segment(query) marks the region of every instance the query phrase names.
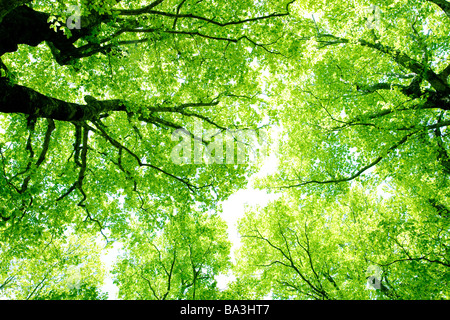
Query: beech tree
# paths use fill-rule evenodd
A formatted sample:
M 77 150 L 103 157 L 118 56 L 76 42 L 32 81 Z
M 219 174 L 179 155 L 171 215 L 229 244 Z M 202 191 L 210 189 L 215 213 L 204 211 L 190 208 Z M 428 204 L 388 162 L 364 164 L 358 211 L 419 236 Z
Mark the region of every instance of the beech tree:
M 447 1 L 388 1 L 326 2 L 297 2 L 292 12 L 299 23 L 290 25 L 290 34 L 297 46 L 291 58 L 282 61 L 284 67 L 272 72 L 273 106 L 279 105 L 276 113 L 285 133 L 280 143 L 279 164 L 276 174 L 261 181 L 261 185 L 283 193 L 283 198 L 264 209 L 250 212 L 241 223 L 242 246 L 236 270 L 240 276 L 233 286 L 241 289 L 241 297 L 264 297 L 268 295 L 280 299 L 448 299 L 449 241 L 448 227 L 449 189 L 449 142 L 448 138 L 449 82 L 448 40 L 449 8 Z M 368 283 L 369 279 L 378 281 L 377 288 Z
M 122 299 L 415 299 L 448 299 L 450 162 L 448 133 L 450 101 L 449 65 L 450 4 L 444 0 L 354 1 L 350 2 L 295 0 L 278 1 L 148 0 L 14 1 L 0 0 L 0 213 L 1 294 L 30 299 L 102 298 L 99 288 L 101 277 L 80 287 L 77 293 L 57 284 L 62 270 L 52 272 L 53 285 L 33 262 L 46 252 L 51 239 L 65 243 L 69 234 L 85 239 L 102 238 L 108 244 L 119 241 L 124 247 L 113 273 Z M 248 133 L 264 133 L 278 145 L 276 173 L 259 179 L 256 187 L 280 193 L 280 198 L 265 208 L 251 209 L 239 223 L 241 248 L 233 265 L 219 203 L 244 186 L 265 160 L 250 161 L 253 143 Z M 22 262 L 36 277 L 20 282 L 12 290 L 16 260 Z M 236 277 L 223 292 L 217 288 L 217 275 L 231 274 Z M 277 125 L 279 141 L 274 141 L 265 127 Z M 32 284 L 42 292 L 29 294 Z M 48 256 L 49 264 L 62 259 Z M 45 278 L 46 288 L 38 285 Z
M 374 1 L 369 5 L 363 1 L 352 4 L 333 2 L 326 6 L 306 1 L 296 4 L 297 12 L 304 24 L 298 28 L 292 27 L 291 34 L 297 44 L 297 59 L 290 59 L 283 63 L 290 76 L 287 82 L 282 76 L 284 70 L 274 74 L 279 80 L 279 85 L 273 85 L 275 103 L 280 104 L 279 116 L 287 133 L 279 173 L 282 186 L 287 188 L 304 186 L 303 190 L 318 190 L 344 188 L 357 178 L 365 179 L 370 177 L 375 184 L 388 181 L 420 181 L 423 176 L 433 183 L 427 185 L 439 194 L 439 190 L 447 192 L 445 180 L 449 173 L 448 139 L 447 134 L 450 86 L 448 81 L 449 69 L 447 54 L 448 7 L 445 1 L 400 1 L 387 3 Z M 336 13 L 345 13 L 342 17 L 336 17 Z M 443 195 L 438 201 L 445 201 Z
M 374 299 L 397 300 L 449 299 L 448 278 L 450 270 L 449 249 L 449 220 L 440 216 L 438 211 L 422 199 L 407 193 L 390 197 L 365 194 L 364 189 L 354 186 L 351 191 L 330 201 L 319 196 L 300 197 L 296 193 L 279 199 L 262 210 L 248 212 L 239 225 L 239 231 L 242 237 L 242 245 L 239 251 L 235 269 L 237 280 L 229 287 L 239 290 L 240 299 L 249 299 L 271 297 L 275 299 L 355 300 Z
M 42 250 L 50 237 L 61 237 L 68 228 L 76 233 L 101 234 L 107 242 L 125 240 L 131 231 L 129 224 L 131 215 L 155 229 L 162 228 L 173 206 L 186 214 L 191 210 L 215 214 L 220 210 L 217 204 L 246 183 L 246 179 L 257 168 L 247 160 L 238 162 L 235 158 L 225 164 L 206 164 L 203 157 L 200 162 L 175 164 L 170 153 L 180 139 L 171 133 L 177 130 L 191 136 L 193 145 L 199 142 L 205 153 L 215 134 L 231 131 L 255 130 L 264 125 L 262 89 L 258 81 L 259 58 L 280 54 L 274 47 L 282 31 L 278 27 L 289 14 L 289 2 L 262 2 L 256 6 L 252 1 L 221 2 L 213 5 L 211 1 L 29 1 L 0 1 L 0 117 L 1 125 L 0 150 L 0 213 L 1 243 L 13 246 L 26 245 Z M 247 142 L 232 135 L 233 155 L 237 152 L 238 144 Z M 212 136 L 203 133 L 215 129 Z M 2 255 L 14 254 L 2 250 Z

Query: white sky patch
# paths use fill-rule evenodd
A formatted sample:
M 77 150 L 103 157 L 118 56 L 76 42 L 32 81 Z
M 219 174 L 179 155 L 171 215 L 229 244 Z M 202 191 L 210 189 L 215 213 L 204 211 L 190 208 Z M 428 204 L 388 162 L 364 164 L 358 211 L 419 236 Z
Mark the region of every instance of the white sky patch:
M 240 218 L 244 216 L 247 207 L 266 206 L 269 202 L 278 198 L 280 194 L 269 194 L 264 190 L 259 190 L 251 188 L 247 188 L 238 191 L 232 195 L 225 201 L 222 204 L 223 211 L 220 216 L 224 219 L 228 226 L 228 235 L 229 239 L 232 244 L 231 251 L 231 261 L 235 264 L 235 252 L 241 246 L 240 237 L 237 228 L 237 224 Z M 215 277 L 219 289 L 222 290 L 226 289 L 228 283 L 234 281 L 236 278 L 233 274 L 223 275 L 222 274 Z
M 239 190 L 222 203 L 223 212 L 221 213 L 221 217 L 225 220 L 228 226 L 228 230 L 229 238 L 232 243 L 231 258 L 234 263 L 234 251 L 240 247 L 240 237 L 237 230 L 237 223 L 239 219 L 243 217 L 247 207 L 266 206 L 271 201 L 279 197 L 279 194 L 270 194 L 263 190 L 254 189 L 249 187 L 250 188 Z
M 37 61 L 30 52 L 28 55 L 29 58 L 31 63 L 33 63 L 37 62 Z
M 215 277 L 215 279 L 217 282 L 217 286 L 219 289 L 220 290 L 225 290 L 227 287 L 228 283 L 233 281 L 237 279 L 236 278 L 234 275 L 224 275 L 220 274 Z
M 108 250 L 106 254 L 101 257 L 101 261 L 104 263 L 106 271 L 106 275 L 104 283 L 100 290 L 108 293 L 108 300 L 118 300 L 118 294 L 119 290 L 117 286 L 113 282 L 112 276 L 111 272 L 114 265 L 115 264 L 121 248 L 122 250 L 122 245 L 119 243 L 114 243 L 112 248 Z
M 270 202 L 276 200 L 281 194 L 271 194 L 264 190 L 255 189 L 251 187 L 253 179 L 251 177 L 247 188 L 239 190 L 230 196 L 227 200 L 222 202 L 222 212 L 220 215 L 228 225 L 228 235 L 229 239 L 232 244 L 231 251 L 231 261 L 235 264 L 235 252 L 241 246 L 240 237 L 237 228 L 237 223 L 244 215 L 247 208 L 263 207 L 267 206 Z M 277 169 L 278 163 L 276 155 L 273 151 L 264 162 L 260 170 L 253 178 L 260 178 L 274 173 Z M 219 289 L 223 290 L 227 287 L 228 283 L 236 279 L 234 275 L 229 274 L 227 275 L 218 275 L 215 277 Z
M 250 67 L 254 69 L 258 68 L 260 66 L 258 62 L 258 59 L 255 57 L 250 64 Z
M 271 154 L 264 163 L 261 167 L 260 171 L 256 174 L 256 177 L 262 177 L 270 175 L 275 173 L 277 169 L 278 165 L 278 160 L 276 156 L 277 155 Z
M 386 182 L 382 182 L 376 189 L 376 193 L 379 199 L 380 198 L 387 199 L 392 197 L 394 195 L 394 191 L 395 191 L 388 183 L 390 182 L 388 181 L 384 181 Z

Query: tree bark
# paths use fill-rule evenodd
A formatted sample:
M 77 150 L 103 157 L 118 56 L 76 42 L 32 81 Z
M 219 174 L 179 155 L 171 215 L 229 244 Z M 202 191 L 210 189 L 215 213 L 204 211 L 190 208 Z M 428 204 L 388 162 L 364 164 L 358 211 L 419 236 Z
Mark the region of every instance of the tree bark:
M 33 0 L 0 0 L 0 23 L 1 23 L 4 17 L 10 12 L 16 8 L 32 1 Z
M 18 50 L 18 44 L 25 44 L 31 46 L 36 46 L 43 42 L 47 42 L 51 44 L 52 53 L 59 64 L 64 65 L 70 63 L 72 58 L 78 58 L 79 54 L 78 50 L 74 45 L 75 41 L 90 34 L 94 28 L 104 21 L 108 20 L 110 17 L 93 14 L 87 17 L 81 17 L 81 29 L 71 29 L 72 34 L 69 39 L 61 29 L 56 31 L 50 28 L 51 23 L 47 22 L 51 14 L 36 11 L 26 6 L 19 6 L 6 14 L 0 22 L 0 56 L 7 52 L 14 52 Z

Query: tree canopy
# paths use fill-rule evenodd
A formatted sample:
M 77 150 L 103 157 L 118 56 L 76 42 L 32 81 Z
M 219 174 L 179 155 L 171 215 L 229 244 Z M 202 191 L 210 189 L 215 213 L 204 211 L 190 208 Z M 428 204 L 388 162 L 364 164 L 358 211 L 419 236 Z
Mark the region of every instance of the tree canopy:
M 107 272 L 100 257 L 117 242 L 124 246 L 112 271 L 121 299 L 449 299 L 450 266 L 449 136 L 450 84 L 450 2 L 445 0 L 339 1 L 102 0 L 63 1 L 45 0 L 0 1 L 0 296 L 13 299 L 107 299 L 101 288 Z M 241 243 L 234 259 L 221 204 L 233 193 L 248 186 L 250 181 L 258 188 L 280 195 L 265 207 L 250 208 L 237 224 Z M 278 160 L 275 173 L 254 179 L 271 150 Z M 217 278 L 224 275 L 231 276 L 226 288 L 219 288 Z

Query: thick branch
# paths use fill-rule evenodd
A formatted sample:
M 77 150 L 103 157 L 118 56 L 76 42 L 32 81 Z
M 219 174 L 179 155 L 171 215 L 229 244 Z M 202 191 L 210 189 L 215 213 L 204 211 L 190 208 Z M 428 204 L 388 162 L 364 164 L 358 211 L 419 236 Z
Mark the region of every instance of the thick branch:
M 35 165 L 37 170 L 37 167 L 38 169 L 45 159 L 46 155 L 48 151 L 52 133 L 55 129 L 56 128 L 54 123 L 52 119 L 48 119 L 48 125 L 44 140 L 44 141 L 40 155 Z M 19 193 L 24 193 L 28 187 L 29 182 L 31 179 L 31 175 L 29 175 L 23 181 L 21 189 Z
M 390 56 L 400 65 L 406 68 L 415 73 L 424 79 L 428 81 L 435 90 L 441 92 L 449 92 L 450 89 L 447 83 L 443 81 L 440 77 L 427 66 L 411 58 L 404 53 L 398 50 L 392 48 L 388 46 L 385 46 L 380 43 L 372 43 L 361 39 L 358 41 L 360 45 L 371 48 L 375 49 Z
M 418 261 L 426 261 L 430 263 L 436 263 L 442 265 L 446 267 L 450 267 L 450 264 L 448 263 L 443 262 L 439 260 L 436 260 L 430 259 L 426 257 L 419 257 L 415 258 L 409 257 L 407 258 L 394 260 L 394 261 L 384 264 L 380 264 L 380 266 L 388 266 L 399 262 Z
M 86 17 L 81 17 L 81 28 L 71 30 L 71 35 L 68 39 L 62 30 L 55 31 L 50 28 L 51 22 L 47 22 L 51 14 L 36 11 L 28 7 L 13 5 L 7 0 L 2 1 L 10 5 L 3 5 L 7 9 L 2 10 L 2 2 L 0 2 L 0 57 L 6 52 L 13 52 L 18 50 L 18 44 L 24 44 L 35 46 L 46 41 L 59 65 L 66 65 L 77 59 L 91 56 L 97 53 L 105 53 L 113 47 L 123 45 L 129 45 L 147 42 L 149 39 L 129 40 L 105 44 L 125 32 L 138 32 L 130 27 L 122 28 L 126 25 L 135 25 L 133 17 L 148 14 L 166 17 L 173 19 L 173 30 L 162 31 L 168 33 L 184 33 L 175 29 L 177 20 L 183 18 L 193 19 L 222 27 L 233 25 L 237 25 L 289 15 L 289 5 L 295 1 L 287 3 L 285 13 L 274 13 L 264 16 L 226 22 L 218 22 L 213 19 L 191 14 L 180 14 L 180 9 L 185 1 L 181 2 L 177 8 L 178 12 L 174 13 L 152 10 L 164 0 L 157 0 L 144 8 L 132 10 L 113 10 L 114 15 L 103 15 L 93 14 Z M 73 45 L 77 40 L 89 36 L 101 23 L 111 21 L 114 17 L 122 26 L 117 33 L 95 43 L 91 43 L 77 48 Z M 206 38 L 236 42 L 244 38 L 256 45 L 260 46 L 269 52 L 263 45 L 258 44 L 244 35 L 236 39 L 230 39 L 205 35 L 193 30 L 184 34 L 200 36 Z M 155 28 L 147 28 L 146 31 L 141 30 L 140 32 L 155 32 Z M 117 20 L 117 15 L 132 17 Z M 28 1 L 21 0 L 16 3 L 21 4 Z
M 62 121 L 75 122 L 82 122 L 88 120 L 92 121 L 99 118 L 100 114 L 117 111 L 127 111 L 126 106 L 126 102 L 118 99 L 108 100 L 98 100 L 88 95 L 84 97 L 86 104 L 80 104 L 68 102 L 55 98 L 47 96 L 27 87 L 19 85 L 10 86 L 5 78 L 0 78 L 0 112 L 5 113 L 22 113 L 37 118 L 45 118 Z M 215 99 L 210 102 L 186 103 L 176 106 L 171 107 L 159 106 L 147 106 L 146 111 L 159 113 L 157 112 L 179 113 L 183 115 L 202 117 L 200 115 L 183 111 L 188 108 L 205 107 L 210 107 L 215 106 L 220 102 Z M 156 117 L 148 118 L 141 117 L 140 120 L 148 122 L 158 122 L 162 124 L 170 126 L 168 122 Z M 203 117 L 205 121 L 211 122 L 211 120 Z
M 6 14 L 0 24 L 0 56 L 7 52 L 13 52 L 18 50 L 18 44 L 24 44 L 32 46 L 36 46 L 44 41 L 48 43 L 58 63 L 63 65 L 69 63 L 73 54 L 77 52 L 73 44 L 79 39 L 90 34 L 99 24 L 110 19 L 108 16 L 92 15 L 81 18 L 81 29 L 71 29 L 72 36 L 68 39 L 62 30 L 55 31 L 50 28 L 51 22 L 47 22 L 50 14 L 36 11 L 26 6 L 18 6 Z M 28 2 L 23 0 L 17 2 L 20 3 Z

